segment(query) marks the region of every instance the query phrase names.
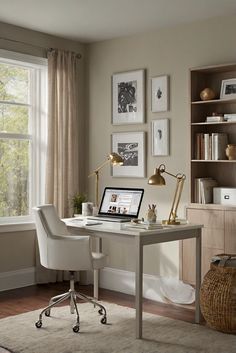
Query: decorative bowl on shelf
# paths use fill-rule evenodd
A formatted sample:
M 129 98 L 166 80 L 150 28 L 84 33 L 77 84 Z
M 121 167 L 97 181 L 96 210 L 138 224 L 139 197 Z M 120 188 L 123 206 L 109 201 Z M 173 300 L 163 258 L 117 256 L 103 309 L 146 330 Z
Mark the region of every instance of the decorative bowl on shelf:
M 205 101 L 214 99 L 216 96 L 215 92 L 210 88 L 206 88 L 200 92 L 200 96 L 201 100 Z

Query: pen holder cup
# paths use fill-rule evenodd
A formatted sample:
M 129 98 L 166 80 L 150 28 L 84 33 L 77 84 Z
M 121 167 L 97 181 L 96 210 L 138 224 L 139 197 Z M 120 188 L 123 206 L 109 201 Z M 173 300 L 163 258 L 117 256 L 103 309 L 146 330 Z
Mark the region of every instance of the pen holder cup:
M 147 211 L 147 222 L 150 223 L 156 223 L 157 216 L 156 214 L 156 210 L 150 209 Z

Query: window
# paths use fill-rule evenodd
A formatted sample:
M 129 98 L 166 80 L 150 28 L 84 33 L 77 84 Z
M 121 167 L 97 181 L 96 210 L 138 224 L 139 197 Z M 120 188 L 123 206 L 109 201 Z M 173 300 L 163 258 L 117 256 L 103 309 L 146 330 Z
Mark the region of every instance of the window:
M 3 222 L 13 223 L 31 220 L 31 210 L 33 206 L 44 201 L 44 178 L 46 143 L 46 105 L 47 83 L 47 60 L 45 59 L 0 50 L 0 221 Z

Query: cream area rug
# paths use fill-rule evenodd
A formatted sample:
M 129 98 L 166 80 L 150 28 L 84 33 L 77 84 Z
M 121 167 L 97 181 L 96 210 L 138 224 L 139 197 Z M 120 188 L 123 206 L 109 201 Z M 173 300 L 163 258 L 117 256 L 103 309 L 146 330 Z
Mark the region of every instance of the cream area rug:
M 135 311 L 129 308 L 120 306 L 113 304 L 105 303 L 108 315 L 108 324 L 103 326 L 100 322 L 100 317 L 96 309 L 89 303 L 79 304 L 80 314 L 80 333 L 75 333 L 71 330 L 75 322 L 75 315 L 70 315 L 69 306 L 54 308 L 51 313 L 52 317 L 43 317 L 43 326 L 39 329 L 35 328 L 35 323 L 38 319 L 38 310 L 0 320 L 0 345 L 15 353 L 25 352 L 26 353 L 236 353 L 236 336 L 222 333 L 215 331 L 203 326 L 184 322 L 154 315 L 144 313 L 143 330 L 143 339 L 139 340 L 135 338 Z

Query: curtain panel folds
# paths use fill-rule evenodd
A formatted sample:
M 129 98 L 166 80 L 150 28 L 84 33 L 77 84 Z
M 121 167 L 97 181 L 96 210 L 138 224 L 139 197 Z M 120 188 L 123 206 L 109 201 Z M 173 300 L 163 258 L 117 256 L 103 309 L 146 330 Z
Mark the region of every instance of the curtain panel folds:
M 79 59 L 76 53 L 54 49 L 48 52 L 48 138 L 46 168 L 46 188 L 45 199 L 46 203 L 54 204 L 61 218 L 70 216 L 70 200 L 73 195 L 78 192 L 79 184 L 78 164 L 79 160 L 78 152 L 79 144 L 79 127 L 78 104 L 78 69 Z M 43 283 L 69 280 L 63 271 L 49 270 L 40 265 L 38 247 L 37 245 L 36 254 L 36 283 Z M 76 280 L 80 277 L 78 272 Z
M 78 66 L 79 60 L 76 53 L 58 50 L 51 50 L 48 54 L 48 148 L 46 170 L 46 202 L 54 204 L 60 217 L 68 217 L 70 205 L 69 200 L 78 190 L 78 182 L 79 177 L 78 172 L 78 147 L 79 133 L 78 110 Z

